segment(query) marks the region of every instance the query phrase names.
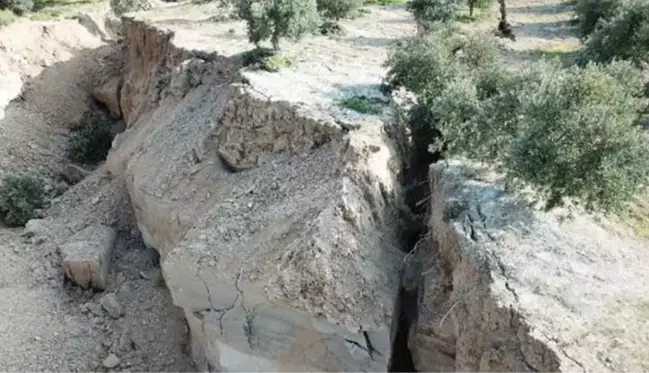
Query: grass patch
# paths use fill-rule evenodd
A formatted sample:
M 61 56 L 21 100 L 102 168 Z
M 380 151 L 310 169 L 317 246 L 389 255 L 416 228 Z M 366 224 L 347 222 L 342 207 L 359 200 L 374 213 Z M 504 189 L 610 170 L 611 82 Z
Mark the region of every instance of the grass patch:
M 242 61 L 243 66 L 275 73 L 281 69 L 290 67 L 295 65 L 295 61 L 291 57 L 267 48 L 255 48 L 255 49 L 242 53 L 240 57 Z
M 62 12 L 60 10 L 54 9 L 46 9 L 30 14 L 30 19 L 35 20 L 51 20 L 60 18 L 62 16 Z
M 0 10 L 0 27 L 3 27 L 8 25 L 12 23 L 16 18 L 16 17 L 12 11 L 7 9 L 4 9 Z
M 463 9 L 459 11 L 457 17 L 457 21 L 463 23 L 467 23 L 487 21 L 494 13 L 494 8 L 491 7 L 487 8 L 478 8 L 474 9 L 473 16 L 469 15 L 469 9 L 467 8 Z
M 577 60 L 581 51 L 581 47 L 577 45 L 560 43 L 560 44 L 545 45 L 530 52 L 531 58 L 536 60 L 543 59 L 559 59 L 566 65 L 574 64 Z
M 370 114 L 377 115 L 382 112 L 383 101 L 378 98 L 370 98 L 363 96 L 355 96 L 341 101 L 340 105 L 345 108 L 364 114 Z
M 379 5 L 384 6 L 397 5 L 401 5 L 405 3 L 405 0 L 365 0 L 363 5 Z
M 38 12 L 44 9 L 48 8 L 71 7 L 80 5 L 98 3 L 104 0 L 35 0 L 33 10 L 34 12 Z

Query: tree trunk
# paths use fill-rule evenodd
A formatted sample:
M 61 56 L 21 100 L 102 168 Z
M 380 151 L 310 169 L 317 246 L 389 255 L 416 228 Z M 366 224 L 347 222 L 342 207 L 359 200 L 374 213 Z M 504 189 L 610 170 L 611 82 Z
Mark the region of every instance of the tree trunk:
M 506 8 L 506 4 L 505 0 L 498 0 L 500 11 L 501 17 L 501 21 L 507 22 Z
M 474 7 L 475 1 L 477 0 L 470 0 L 468 1 L 469 9 L 469 17 L 473 17 Z

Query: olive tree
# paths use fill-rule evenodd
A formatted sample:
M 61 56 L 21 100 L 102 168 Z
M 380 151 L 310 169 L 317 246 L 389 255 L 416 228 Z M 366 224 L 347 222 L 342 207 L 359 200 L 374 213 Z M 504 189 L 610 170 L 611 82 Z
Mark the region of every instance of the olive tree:
M 519 71 L 506 71 L 479 38 L 443 38 L 441 32 L 432 36 L 414 39 L 395 50 L 388 61 L 390 84 L 405 87 L 418 95 L 417 105 L 411 112 L 411 122 L 416 149 L 425 149 L 431 144 L 445 156 L 464 156 L 470 159 L 495 165 L 503 172 L 513 186 L 532 185 L 548 209 L 560 205 L 567 200 L 582 204 L 586 209 L 611 210 L 621 207 L 636 193 L 646 186 L 649 175 L 649 148 L 637 122 L 648 103 L 644 97 L 642 73 L 629 62 L 618 61 L 607 65 L 592 64 L 582 67 L 565 68 L 557 61 L 532 63 Z
M 247 22 L 248 36 L 250 41 L 258 48 L 261 42 L 270 39 L 274 49 L 279 50 L 280 39 L 288 39 L 297 40 L 305 34 L 315 31 L 319 25 L 319 19 L 316 0 L 240 0 L 238 4 L 238 15 Z

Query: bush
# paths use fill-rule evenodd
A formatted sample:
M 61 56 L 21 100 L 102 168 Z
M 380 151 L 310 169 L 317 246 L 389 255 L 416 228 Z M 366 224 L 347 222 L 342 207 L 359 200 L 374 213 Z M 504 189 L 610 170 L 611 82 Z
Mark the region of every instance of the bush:
M 294 66 L 295 62 L 292 58 L 281 53 L 279 53 L 271 49 L 263 48 L 255 48 L 255 49 L 242 53 L 242 64 L 253 69 L 264 70 L 270 72 L 276 72 L 284 68 Z
M 153 5 L 151 1 L 147 0 L 110 0 L 110 7 L 115 14 L 119 16 L 125 13 L 134 12 L 144 11 L 152 9 Z
M 404 0 L 364 0 L 363 3 L 365 5 L 379 5 L 383 6 L 398 5 L 402 4 L 406 1 Z
M 315 0 L 241 0 L 238 4 L 238 15 L 247 22 L 249 40 L 258 47 L 261 42 L 270 39 L 274 49 L 278 51 L 280 38 L 285 38 L 297 40 L 305 34 L 316 31 L 319 26 L 319 17 L 317 11 L 317 5 Z
M 363 3 L 362 0 L 317 0 L 317 8 L 321 15 L 325 18 L 333 20 L 337 22 L 338 21 L 343 18 L 346 18 L 353 14 L 360 8 Z
M 620 0 L 577 0 L 574 10 L 576 15 L 576 30 L 579 37 L 585 40 L 596 28 L 601 20 L 607 20 L 613 17 L 618 6 L 619 6 Z
M 608 62 L 616 59 L 627 59 L 640 63 L 649 62 L 649 0 L 630 0 L 622 3 L 615 8 L 615 14 L 608 19 L 601 18 L 593 32 L 587 40 L 584 55 L 587 61 Z
M 469 16 L 472 17 L 474 12 L 474 9 L 477 8 L 483 10 L 489 9 L 492 3 L 492 0 L 468 0 L 469 12 Z
M 436 22 L 447 22 L 455 20 L 458 12 L 462 5 L 461 0 L 411 0 L 406 6 L 409 11 L 412 12 L 420 31 L 427 31 L 431 29 Z
M 4 10 L 6 9 L 11 11 L 18 15 L 22 15 L 28 12 L 33 10 L 34 6 L 33 0 L 0 0 L 0 10 Z
M 110 129 L 111 123 L 107 116 L 101 112 L 92 110 L 85 113 L 79 124 L 72 128 L 72 137 L 71 135 L 68 151 L 68 156 L 73 161 L 83 163 L 95 163 L 105 159 L 111 147 L 113 136 Z
M 455 29 L 448 27 L 443 27 L 424 36 L 413 38 L 394 50 L 390 55 L 386 63 L 388 70 L 386 78 L 388 84 L 391 88 L 404 87 L 414 93 L 420 94 L 426 91 L 428 95 L 436 96 L 452 78 L 458 75 L 464 70 L 472 70 L 481 66 L 489 66 L 497 62 L 498 56 L 495 45 L 492 41 L 476 34 L 463 35 L 455 33 Z
M 45 192 L 45 184 L 42 178 L 33 174 L 26 173 L 20 174 L 11 174 L 5 177 L 0 184 L 0 212 L 5 213 L 5 221 L 11 225 L 24 225 L 27 221 L 36 217 L 36 210 L 43 207 Z
M 460 154 L 479 161 L 496 162 L 502 166 L 508 177 L 515 184 L 523 182 L 533 185 L 546 201 L 546 207 L 551 208 L 562 204 L 566 198 L 582 203 L 586 209 L 610 210 L 620 207 L 645 185 L 649 172 L 649 152 L 637 123 L 640 111 L 648 104 L 642 96 L 641 74 L 629 65 L 616 64 L 611 67 L 590 65 L 583 69 L 578 68 L 564 69 L 557 63 L 540 63 L 518 74 L 495 73 L 499 76 L 494 80 L 489 73 L 482 72 L 471 78 L 458 79 L 450 83 L 441 96 L 432 104 L 432 110 L 438 119 L 438 126 L 449 153 Z M 618 79 L 622 75 L 628 76 L 633 74 L 637 77 L 634 87 Z
M 495 164 L 503 171 L 513 185 L 532 184 L 548 209 L 561 204 L 567 199 L 583 204 L 586 209 L 613 210 L 620 207 L 645 185 L 649 176 L 649 151 L 638 123 L 639 114 L 646 109 L 648 103 L 644 96 L 642 73 L 629 62 L 616 62 L 606 65 L 564 68 L 558 61 L 532 63 L 520 72 L 507 71 L 498 63 L 491 47 L 475 36 L 442 38 L 443 32 L 429 37 L 414 39 L 395 51 L 389 59 L 389 78 L 392 84 L 403 86 L 418 94 L 417 104 L 409 111 L 415 152 L 425 152 L 432 142 L 436 150 L 448 155 L 461 155 L 473 160 Z
M 15 16 L 12 11 L 8 10 L 4 10 L 0 9 L 0 27 L 6 26 L 10 24 L 15 20 Z

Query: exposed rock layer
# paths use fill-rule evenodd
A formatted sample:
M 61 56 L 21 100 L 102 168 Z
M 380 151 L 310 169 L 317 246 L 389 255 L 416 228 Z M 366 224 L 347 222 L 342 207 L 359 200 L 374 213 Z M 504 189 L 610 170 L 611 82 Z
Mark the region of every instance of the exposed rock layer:
M 613 235 L 584 215 L 562 216 L 561 212 L 539 212 L 505 193 L 497 178 L 481 169 L 457 162 L 439 163 L 431 168 L 431 196 L 430 241 L 420 245 L 409 265 L 424 273 L 422 288 L 423 296 L 417 323 L 411 332 L 410 345 L 417 371 L 573 371 L 638 370 L 647 369 L 642 353 L 647 350 L 636 343 L 647 331 L 647 324 L 636 312 L 646 306 L 646 294 L 626 285 L 642 281 L 646 274 L 639 264 L 645 248 L 634 241 Z M 617 329 L 620 324 L 632 325 L 632 329 Z M 623 312 L 623 320 L 616 320 L 616 312 Z M 635 351 L 632 358 L 622 351 Z
M 237 59 L 189 52 L 172 45 L 172 35 L 133 19 L 125 19 L 123 33 L 128 50 L 127 77 L 121 90 L 120 106 L 128 127 L 115 141 L 106 164 L 112 175 L 125 177 L 139 227 L 146 242 L 161 252 L 163 273 L 176 305 L 184 309 L 192 334 L 192 353 L 199 369 L 231 371 L 290 370 L 385 370 L 390 356 L 392 317 L 402 256 L 398 240 L 396 208 L 401 196 L 397 177 L 400 161 L 392 141 L 383 134 L 380 119 L 366 121 L 364 129 L 347 133 L 331 116 L 260 93 L 253 86 L 238 83 Z

